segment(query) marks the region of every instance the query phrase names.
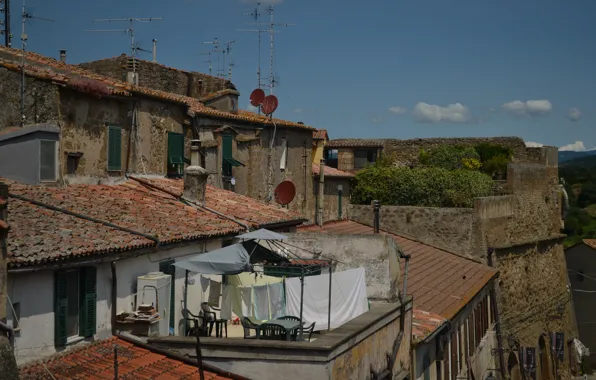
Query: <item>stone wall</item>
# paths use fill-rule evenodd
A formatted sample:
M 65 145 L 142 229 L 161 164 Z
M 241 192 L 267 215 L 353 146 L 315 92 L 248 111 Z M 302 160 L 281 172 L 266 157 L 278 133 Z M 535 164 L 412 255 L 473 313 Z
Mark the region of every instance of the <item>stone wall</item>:
M 161 64 L 143 60 L 136 60 L 136 67 L 139 78 L 139 85 L 141 86 L 187 96 L 198 98 L 217 91 L 230 88 L 235 89 L 234 85 L 230 81 L 205 74 L 194 72 L 189 72 L 165 66 Z M 79 66 L 102 75 L 119 80 L 125 79 L 126 71 L 126 66 L 128 58 L 125 54 L 117 57 L 108 59 L 84 63 Z
M 325 177 L 324 182 L 323 222 L 347 219 L 348 217 L 350 202 L 350 192 L 351 178 L 347 177 Z M 313 176 L 313 197 L 315 197 L 315 207 L 309 217 L 311 222 L 316 221 L 316 212 L 319 202 L 318 194 L 319 192 L 319 180 L 318 176 Z M 340 216 L 339 192 L 338 188 L 341 184 L 342 188 L 341 205 L 341 214 Z
M 32 124 L 39 123 L 54 122 L 58 120 L 58 109 L 59 101 L 58 88 L 46 81 L 40 81 L 27 77 L 25 89 L 25 124 Z M 19 73 L 0 67 L 0 97 L 2 100 L 0 103 L 0 130 L 9 127 L 21 125 L 20 91 L 20 85 L 21 77 Z

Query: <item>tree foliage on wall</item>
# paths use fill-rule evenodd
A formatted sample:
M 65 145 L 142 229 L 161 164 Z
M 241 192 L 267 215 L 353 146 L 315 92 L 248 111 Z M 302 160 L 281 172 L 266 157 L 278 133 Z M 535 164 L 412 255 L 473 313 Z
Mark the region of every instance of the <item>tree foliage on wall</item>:
M 501 179 L 505 177 L 507 170 L 507 166 L 511 160 L 514 153 L 510 147 L 503 146 L 496 144 L 482 143 L 472 147 L 468 147 L 452 145 L 442 145 L 430 150 L 421 150 L 419 154 L 419 162 L 424 166 L 436 167 L 450 170 L 463 169 L 478 170 L 495 178 Z
M 400 168 L 387 164 L 383 159 L 374 164 L 356 173 L 355 184 L 351 191 L 351 202 L 355 204 L 370 204 L 372 200 L 380 200 L 382 204 L 391 205 L 401 205 L 435 207 L 472 207 L 474 198 L 491 195 L 493 183 L 491 177 L 478 171 L 463 169 L 450 170 L 438 167 Z

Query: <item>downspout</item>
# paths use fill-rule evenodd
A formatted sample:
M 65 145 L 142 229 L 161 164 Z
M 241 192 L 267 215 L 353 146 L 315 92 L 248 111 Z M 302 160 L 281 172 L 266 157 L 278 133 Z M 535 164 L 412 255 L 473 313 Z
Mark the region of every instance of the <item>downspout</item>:
M 132 139 L 133 133 L 136 134 L 137 132 L 136 124 L 137 122 L 137 103 L 135 102 L 133 103 L 132 118 L 132 122 L 131 129 L 129 133 L 128 145 L 127 150 L 127 155 L 125 169 L 125 177 L 128 178 L 129 165 L 131 152 Z
M 116 260 L 111 262 L 112 286 L 112 295 L 111 293 L 112 301 L 111 320 L 111 324 L 112 328 L 111 329 L 112 335 L 117 335 L 116 321 L 117 317 L 117 281 Z
M 319 176 L 319 184 L 317 197 L 318 199 L 317 205 L 316 222 L 318 226 L 323 226 L 324 222 L 323 218 L 324 198 L 325 168 L 325 160 L 321 159 L 320 163 Z
M 271 116 L 270 121 L 274 124 L 274 129 L 273 134 L 270 141 L 268 156 L 269 163 L 268 164 L 268 175 L 267 188 L 268 194 L 267 199 L 269 203 L 273 198 L 272 189 L 273 191 L 273 183 L 272 185 L 273 177 L 273 161 L 272 157 L 273 153 L 273 147 L 275 139 L 276 131 L 277 127 Z
M 123 227 L 117 225 L 103 220 L 98 219 L 74 212 L 58 207 L 54 206 L 41 202 L 30 199 L 22 196 L 11 193 L 8 193 L 9 197 L 21 200 L 35 205 L 41 207 L 69 215 L 96 223 L 100 224 L 125 232 L 135 235 L 143 237 L 156 243 L 155 249 L 158 249 L 160 245 L 160 240 L 156 237 L 143 233 L 136 231 Z
M 491 300 L 491 306 L 493 310 L 495 319 L 495 327 L 497 338 L 497 342 L 499 350 L 499 357 L 501 372 L 501 378 L 504 378 L 505 369 L 506 369 L 504 357 L 503 352 L 503 341 L 502 339 L 500 317 L 496 301 L 495 283 L 493 279 L 489 292 Z M 494 251 L 492 248 L 488 248 L 487 257 L 487 263 L 489 267 L 494 267 L 492 256 Z
M 250 227 L 246 224 L 235 219 L 203 205 L 198 204 L 185 199 L 180 195 L 168 190 L 162 188 L 142 179 L 136 177 L 130 176 L 129 178 L 138 182 L 146 186 L 163 192 L 174 197 L 179 201 L 185 204 L 193 206 L 200 208 L 217 215 L 221 217 L 231 221 L 245 228 L 248 233 L 250 231 Z

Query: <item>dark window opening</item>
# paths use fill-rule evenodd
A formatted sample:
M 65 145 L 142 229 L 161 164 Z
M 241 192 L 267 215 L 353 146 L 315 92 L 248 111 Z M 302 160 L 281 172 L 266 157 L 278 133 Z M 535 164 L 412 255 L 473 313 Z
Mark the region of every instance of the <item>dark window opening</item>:
M 80 159 L 83 155 L 83 153 L 79 152 L 70 152 L 68 153 L 67 154 L 67 174 L 69 175 L 75 175 L 79 165 Z
M 176 267 L 174 266 L 175 260 L 167 260 L 159 263 L 159 271 L 167 275 L 171 275 L 170 286 L 169 324 L 170 335 L 174 335 L 175 321 L 174 309 L 175 307 L 175 288 L 174 284 L 175 280 L 175 272 Z
M 57 142 L 48 140 L 40 140 L 40 181 L 56 181 L 57 177 Z
M 339 150 L 335 149 L 324 150 L 324 158 L 326 162 L 325 163 L 328 167 L 338 168 L 338 151 Z
M 168 152 L 167 175 L 170 177 L 182 177 L 184 168 L 184 135 L 180 133 L 168 132 Z
M 354 169 L 362 169 L 368 165 L 373 164 L 376 160 L 376 150 L 364 150 L 360 149 L 354 151 Z
M 222 175 L 224 178 L 225 182 L 229 182 L 233 176 L 233 167 L 245 166 L 244 164 L 238 161 L 233 158 L 233 150 L 232 146 L 233 142 L 233 136 L 230 134 L 223 134 L 222 137 Z

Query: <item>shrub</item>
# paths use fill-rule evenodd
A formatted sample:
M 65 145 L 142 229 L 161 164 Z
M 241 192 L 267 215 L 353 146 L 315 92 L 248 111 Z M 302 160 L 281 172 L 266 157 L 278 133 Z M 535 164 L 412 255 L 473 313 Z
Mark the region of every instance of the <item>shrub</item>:
M 491 158 L 487 161 L 482 164 L 482 172 L 483 172 L 491 176 L 500 175 L 505 175 L 507 171 L 507 167 L 510 160 L 507 156 L 503 155 L 499 155 Z
M 100 97 L 103 96 L 107 96 L 111 94 L 109 87 L 101 81 L 90 79 L 80 78 L 74 80 L 70 83 L 71 87 L 79 91 L 95 95 Z
M 501 174 L 502 175 L 506 174 L 508 163 L 512 160 L 513 153 L 512 148 L 496 144 L 483 143 L 475 146 L 475 149 L 479 155 L 483 166 L 479 169 L 487 174 L 492 176 Z
M 356 174 L 355 184 L 352 190 L 351 201 L 355 204 L 369 204 L 375 199 L 386 205 L 401 205 L 435 207 L 472 207 L 475 198 L 490 195 L 492 190 L 493 182 L 489 176 L 477 171 L 457 169 L 452 171 L 442 168 L 431 167 L 421 168 L 369 167 Z
M 422 150 L 419 155 L 419 160 L 423 165 L 428 166 L 442 168 L 452 170 L 468 168 L 466 164 L 473 167 L 480 162 L 480 157 L 474 148 L 448 145 L 442 145 L 429 151 Z

